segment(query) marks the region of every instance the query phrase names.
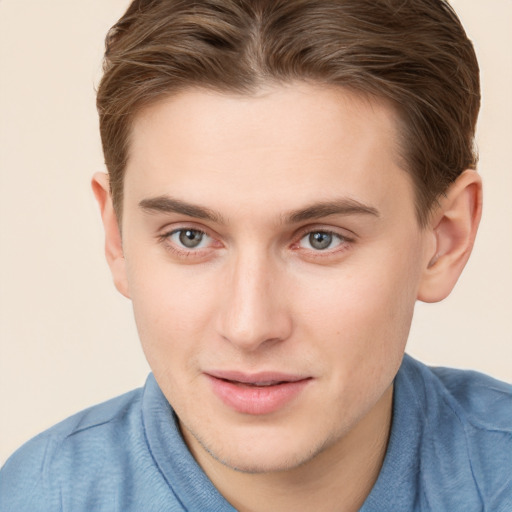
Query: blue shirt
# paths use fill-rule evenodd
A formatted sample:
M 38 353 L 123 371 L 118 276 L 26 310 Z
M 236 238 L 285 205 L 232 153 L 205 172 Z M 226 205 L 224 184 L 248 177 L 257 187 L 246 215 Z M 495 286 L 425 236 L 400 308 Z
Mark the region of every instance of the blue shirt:
M 25 444 L 6 463 L 0 473 L 0 512 L 114 512 L 171 512 L 175 511 L 208 512 L 235 510 L 218 492 L 190 454 L 181 436 L 174 413 L 151 374 L 144 387 L 74 415 Z M 386 456 L 378 479 L 360 512 L 409 512 L 413 511 L 452 512 L 512 512 L 512 386 L 475 372 L 427 367 L 406 355 L 395 380 L 392 427 Z

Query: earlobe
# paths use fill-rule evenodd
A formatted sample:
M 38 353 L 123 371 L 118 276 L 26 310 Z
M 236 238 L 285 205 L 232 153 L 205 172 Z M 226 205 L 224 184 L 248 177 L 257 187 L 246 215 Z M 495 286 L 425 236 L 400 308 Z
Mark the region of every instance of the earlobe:
M 418 299 L 425 302 L 437 302 L 442 300 L 450 294 L 467 262 L 472 250 L 481 216 L 482 206 L 482 185 L 480 176 L 473 170 L 466 170 L 457 179 L 448 190 L 445 196 L 440 199 L 439 204 L 432 216 L 430 225 L 427 229 L 431 232 L 434 242 L 434 248 L 427 266 L 424 270 L 418 293 Z
M 114 210 L 109 186 L 108 175 L 101 172 L 94 174 L 91 184 L 95 196 L 99 206 L 105 233 L 105 255 L 113 277 L 114 283 L 118 291 L 126 297 L 130 299 L 126 268 L 126 263 L 123 251 L 121 233 L 117 217 Z

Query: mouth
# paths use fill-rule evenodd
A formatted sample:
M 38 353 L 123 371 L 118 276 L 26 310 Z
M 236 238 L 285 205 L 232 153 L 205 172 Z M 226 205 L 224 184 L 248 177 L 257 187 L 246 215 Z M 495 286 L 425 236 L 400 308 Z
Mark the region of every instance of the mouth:
M 266 387 L 278 385 L 286 383 L 288 381 L 278 381 L 258 382 L 248 383 L 236 381 L 232 381 L 224 379 L 221 379 L 226 382 L 230 382 L 236 385 L 252 387 Z
M 211 372 L 205 374 L 209 381 L 214 394 L 229 408 L 239 413 L 253 415 L 264 415 L 274 413 L 284 408 L 294 402 L 312 380 L 309 376 L 292 375 L 274 372 L 267 372 L 255 374 L 246 374 L 238 372 Z

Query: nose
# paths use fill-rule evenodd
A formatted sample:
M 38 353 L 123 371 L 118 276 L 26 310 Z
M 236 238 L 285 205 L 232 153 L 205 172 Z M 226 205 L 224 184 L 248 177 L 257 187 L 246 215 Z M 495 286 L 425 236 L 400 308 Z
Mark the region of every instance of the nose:
M 282 276 L 282 272 L 269 256 L 248 250 L 236 256 L 229 267 L 228 276 L 223 284 L 224 288 L 219 306 L 218 330 L 221 336 L 241 350 L 251 352 L 255 351 L 262 347 L 277 343 L 286 339 L 290 336 L 292 329 L 292 319 L 289 305 L 291 290 L 287 290 Z

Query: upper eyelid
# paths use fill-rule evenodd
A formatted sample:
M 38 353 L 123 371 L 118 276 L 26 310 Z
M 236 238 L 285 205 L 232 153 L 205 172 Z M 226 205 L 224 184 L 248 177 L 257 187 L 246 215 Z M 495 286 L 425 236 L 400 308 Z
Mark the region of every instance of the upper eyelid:
M 296 232 L 295 237 L 300 239 L 306 235 L 311 233 L 318 232 L 323 232 L 339 236 L 343 238 L 348 241 L 354 241 L 359 237 L 356 233 L 346 228 L 337 227 L 321 225 L 309 225 L 301 228 Z
M 212 240 L 216 239 L 205 230 L 192 227 L 188 226 L 189 227 L 180 227 L 173 229 L 165 231 L 158 236 L 158 238 L 163 239 L 170 239 L 172 235 L 180 232 L 189 230 L 192 231 L 196 231 L 200 233 L 204 236 Z M 184 250 L 195 250 L 192 248 L 184 248 Z
M 349 238 L 348 237 L 340 233 L 334 231 L 324 230 L 314 230 L 310 231 L 306 231 L 301 237 L 300 235 L 300 240 L 301 240 L 307 236 L 312 234 L 315 233 L 324 233 L 335 237 L 339 237 L 341 239 L 347 240 L 348 242 Z
M 203 226 L 199 226 L 192 222 L 186 222 L 182 223 L 175 223 L 177 224 L 181 224 L 174 227 L 169 226 L 171 225 L 166 225 L 159 229 L 157 235 L 158 237 L 167 236 L 180 231 L 188 230 L 192 230 L 200 232 L 204 234 L 213 238 L 210 230 Z
M 199 227 L 188 224 L 189 225 L 184 225 L 173 227 L 166 225 L 158 229 L 155 235 L 156 239 L 163 239 L 168 238 L 172 235 L 179 232 L 189 230 L 196 231 L 202 233 L 207 236 L 211 237 L 207 230 Z
M 207 232 L 205 230 L 191 227 L 181 227 L 179 228 L 172 229 L 166 233 L 168 234 L 168 235 L 183 231 L 196 231 L 198 232 L 206 235 L 209 236 Z

